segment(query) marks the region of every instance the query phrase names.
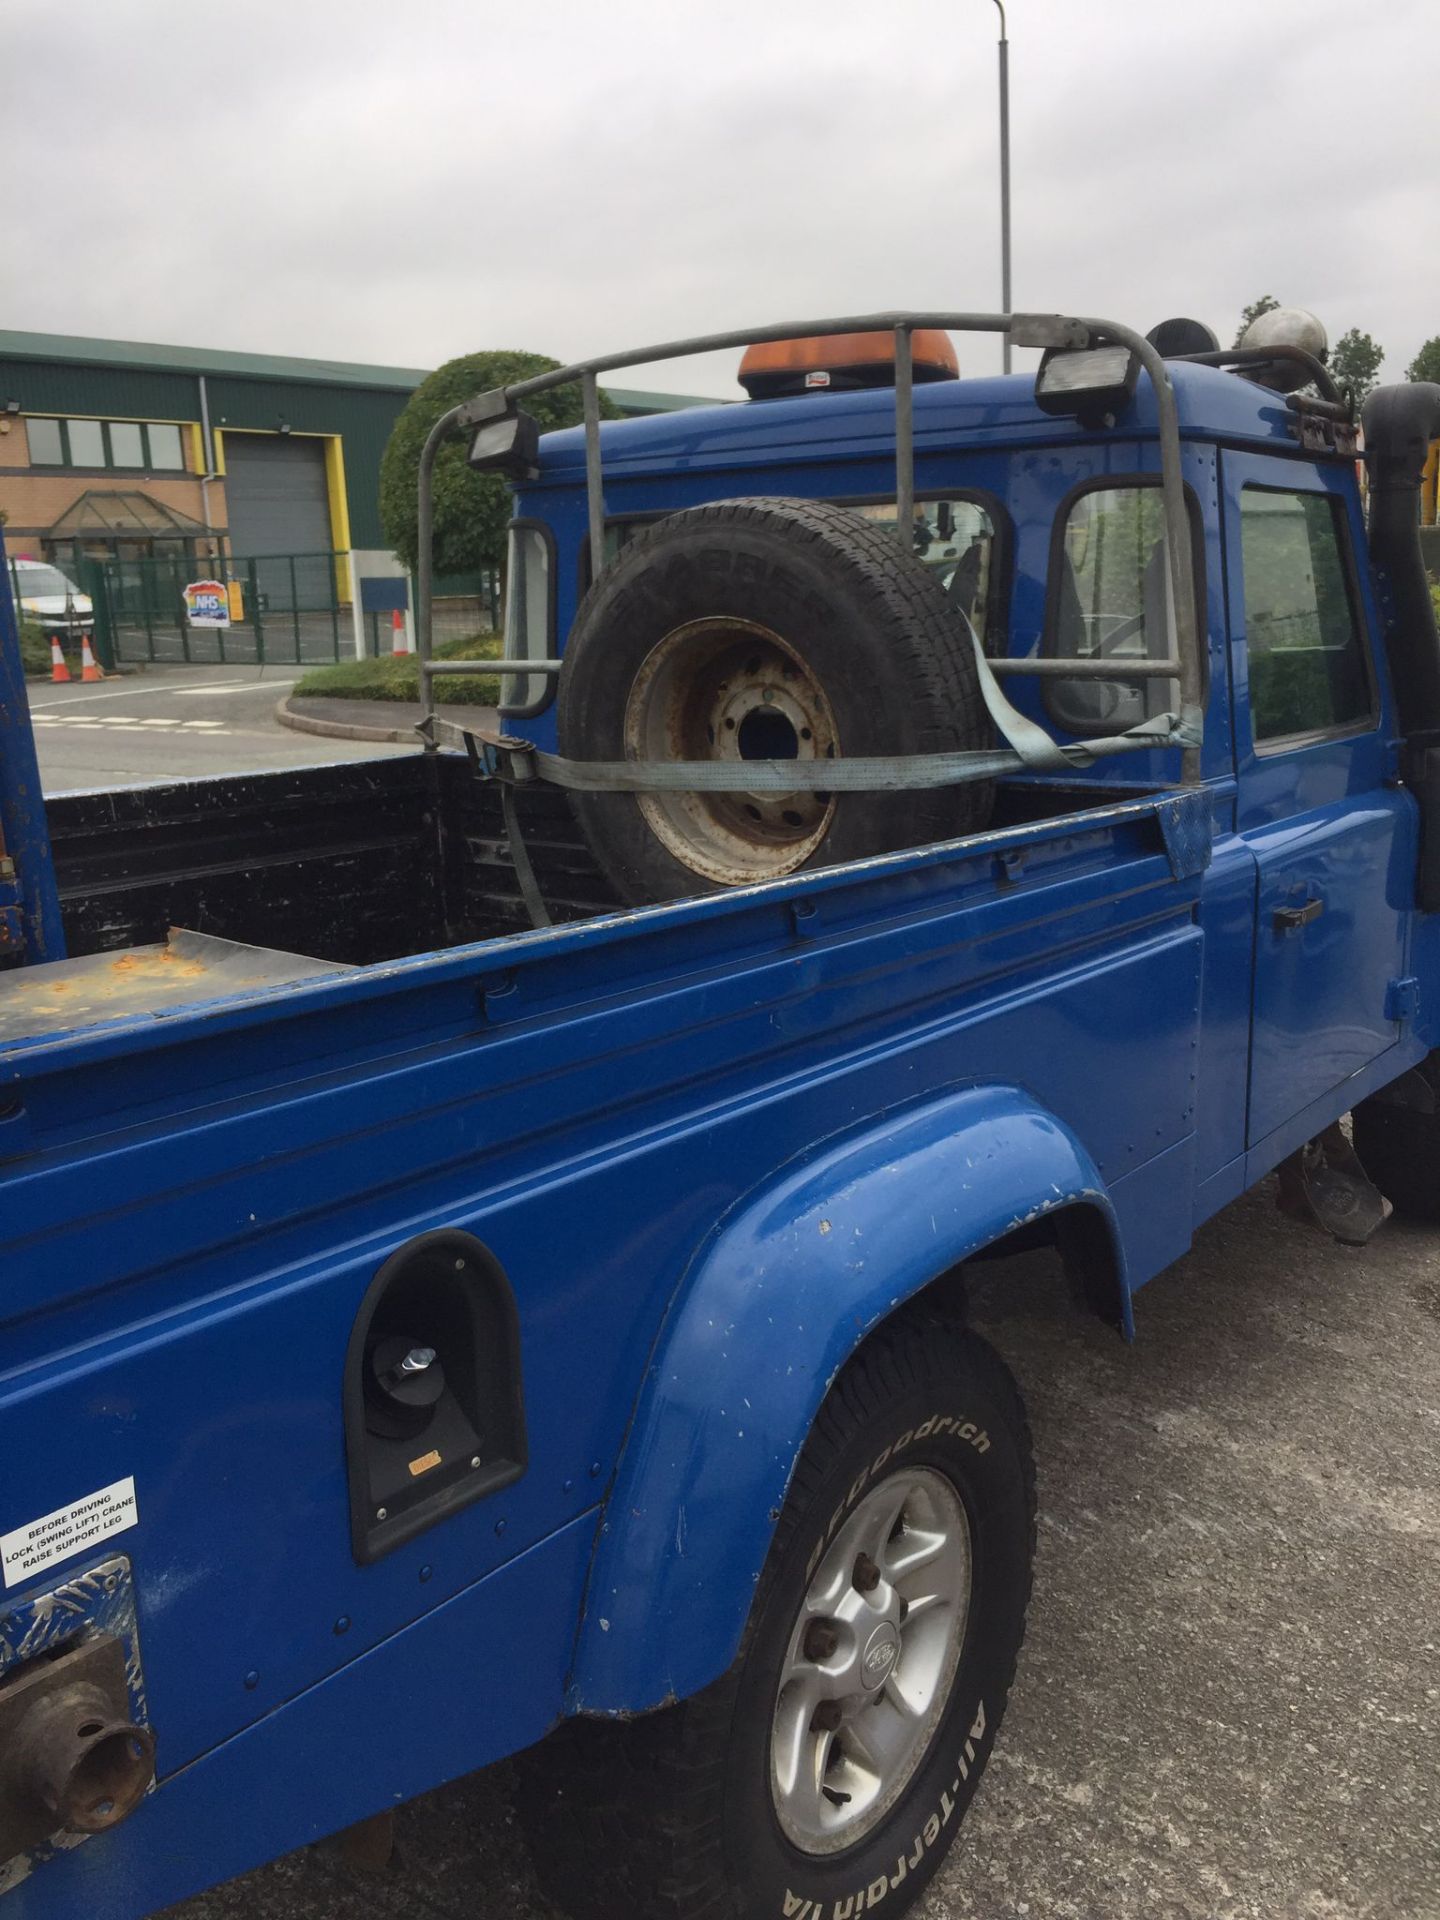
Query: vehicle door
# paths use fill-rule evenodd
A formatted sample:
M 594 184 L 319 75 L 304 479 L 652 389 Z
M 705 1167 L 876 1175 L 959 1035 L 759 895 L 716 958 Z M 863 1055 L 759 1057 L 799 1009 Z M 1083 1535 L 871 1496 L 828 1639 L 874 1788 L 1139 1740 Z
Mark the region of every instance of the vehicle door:
M 1396 1043 L 1417 847 L 1414 802 L 1398 783 L 1392 707 L 1369 589 L 1359 564 L 1366 538 L 1349 467 L 1227 452 L 1223 457 L 1227 567 L 1235 694 L 1239 829 L 1258 864 L 1248 1143 L 1286 1150 L 1332 1118 L 1335 1092 Z

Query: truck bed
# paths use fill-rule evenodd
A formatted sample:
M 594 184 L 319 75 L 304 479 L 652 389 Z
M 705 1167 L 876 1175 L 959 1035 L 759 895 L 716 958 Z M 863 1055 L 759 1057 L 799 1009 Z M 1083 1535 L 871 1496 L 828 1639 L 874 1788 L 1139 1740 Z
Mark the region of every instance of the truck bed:
M 473 776 L 463 756 L 445 753 L 58 795 L 46 804 L 68 948 L 71 957 L 162 943 L 173 926 L 224 940 L 351 965 L 364 965 L 505 936 L 530 927 L 506 844 L 498 791 Z M 523 788 L 517 795 L 527 846 L 552 918 L 562 924 L 623 910 L 579 832 L 563 793 Z M 1001 831 L 1137 803 L 1136 790 L 1061 782 L 1013 780 L 999 787 L 993 829 Z
M 596 1521 L 676 1291 L 729 1222 L 779 1181 L 859 1140 L 893 1181 L 898 1140 L 936 1143 L 922 1200 L 852 1230 L 837 1194 L 834 1254 L 848 1283 L 875 1289 L 845 1322 L 852 1335 L 893 1298 L 895 1234 L 904 1224 L 928 1273 L 964 1257 L 943 1238 L 962 1217 L 987 1246 L 1068 1205 L 1113 1222 L 1119 1265 L 1107 1311 L 1126 1318 L 1125 1278 L 1144 1279 L 1184 1251 L 1192 1229 L 1202 935 L 1195 919 L 1212 803 L 1205 791 L 1137 797 L 1015 787 L 1002 804 L 1021 818 L 978 837 L 641 912 L 609 912 L 562 812 L 548 801 L 527 808 L 543 882 L 571 922 L 524 931 L 492 801 L 462 763 L 416 759 L 57 800 L 52 811 L 67 917 L 77 947 L 153 946 L 167 927 L 343 963 L 310 977 L 25 1035 L 0 1043 L 0 1455 L 27 1460 L 27 1517 L 133 1481 L 139 1514 L 116 1544 L 143 1572 L 141 1650 L 162 1786 L 151 1813 L 44 1865 L 37 1920 L 91 1905 L 85 1875 L 105 1870 L 114 1910 L 135 1914 L 535 1740 L 562 1714 Z M 358 1310 L 397 1249 L 459 1227 L 474 1236 L 513 1293 L 529 1460 L 523 1476 L 368 1565 L 355 1560 L 341 1397 Z M 205 1809 L 260 1804 L 300 1739 L 374 1721 L 374 1700 L 405 1700 L 359 1768 L 323 1769 L 300 1831 L 278 1803 L 263 1843 Z M 758 1315 L 778 1394 L 817 1393 L 837 1364 L 842 1327 L 743 1270 L 732 1297 Z M 590 1684 L 628 1710 L 712 1678 L 729 1657 L 723 1611 L 749 1597 L 707 1585 L 717 1620 L 691 1643 L 686 1672 L 596 1669 Z M 713 1408 L 715 1443 L 752 1450 L 781 1488 L 807 1409 L 763 1418 L 752 1378 Z M 1000 1145 L 1035 1164 L 1066 1155 L 1066 1186 L 995 1180 Z M 466 1651 L 504 1640 L 505 1685 Z M 643 1641 L 615 1633 L 605 1658 L 643 1661 Z M 194 1685 L 197 1634 L 213 1659 L 215 1685 Z M 764 1530 L 771 1492 L 745 1507 L 744 1526 Z M 698 1539 L 712 1493 L 689 1506 Z

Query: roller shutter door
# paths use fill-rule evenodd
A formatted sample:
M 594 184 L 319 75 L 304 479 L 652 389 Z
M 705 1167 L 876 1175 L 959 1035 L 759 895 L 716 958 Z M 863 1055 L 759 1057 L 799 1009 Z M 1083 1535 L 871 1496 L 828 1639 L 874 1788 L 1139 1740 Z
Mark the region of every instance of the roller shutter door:
M 227 514 L 231 552 L 237 559 L 272 555 L 316 555 L 331 551 L 331 527 L 324 443 L 321 439 L 235 432 L 224 435 Z M 289 569 L 271 566 L 258 570 L 263 576 L 262 585 L 272 606 L 289 604 Z M 301 582 L 296 591 L 302 606 L 309 599 Z

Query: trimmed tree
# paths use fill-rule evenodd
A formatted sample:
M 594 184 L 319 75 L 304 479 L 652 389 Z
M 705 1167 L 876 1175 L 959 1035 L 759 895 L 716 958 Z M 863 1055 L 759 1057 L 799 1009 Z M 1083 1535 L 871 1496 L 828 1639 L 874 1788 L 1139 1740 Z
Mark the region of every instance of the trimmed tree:
M 1410 381 L 1426 381 L 1440 383 L 1440 335 L 1435 335 L 1425 342 L 1408 368 L 1406 378 Z
M 1363 402 L 1376 385 L 1379 371 L 1385 357 L 1384 350 L 1367 333 L 1353 327 L 1340 337 L 1330 354 L 1329 367 L 1338 382 L 1351 388 L 1357 402 Z
M 386 540 L 412 570 L 418 559 L 418 466 L 424 442 L 436 420 L 452 407 L 481 393 L 555 370 L 562 363 L 532 352 L 497 350 L 456 357 L 422 381 L 396 422 L 380 464 L 380 512 Z M 441 445 L 434 467 L 434 568 L 438 575 L 467 573 L 504 564 L 506 524 L 511 516 L 511 490 L 503 475 L 473 473 L 467 463 L 467 444 L 464 436 Z M 528 397 L 523 406 L 548 430 L 576 425 L 583 419 L 583 401 L 578 383 Z M 618 410 L 601 390 L 601 417 L 618 418 Z

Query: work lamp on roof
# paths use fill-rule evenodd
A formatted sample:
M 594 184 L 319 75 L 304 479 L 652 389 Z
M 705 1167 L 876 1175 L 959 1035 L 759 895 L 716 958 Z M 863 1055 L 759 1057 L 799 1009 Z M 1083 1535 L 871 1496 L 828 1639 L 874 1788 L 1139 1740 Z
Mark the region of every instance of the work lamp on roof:
M 1036 405 L 1049 414 L 1073 416 L 1088 427 L 1111 426 L 1134 394 L 1139 364 L 1133 352 L 1124 345 L 1101 345 L 1080 349 L 1051 349 L 1046 352 L 1037 374 L 1035 390 Z
M 514 404 L 475 425 L 467 461 L 473 470 L 501 472 L 516 482 L 535 478 L 539 471 L 539 422 Z

